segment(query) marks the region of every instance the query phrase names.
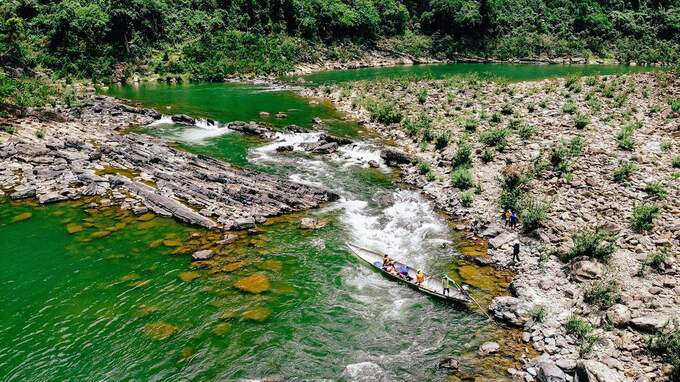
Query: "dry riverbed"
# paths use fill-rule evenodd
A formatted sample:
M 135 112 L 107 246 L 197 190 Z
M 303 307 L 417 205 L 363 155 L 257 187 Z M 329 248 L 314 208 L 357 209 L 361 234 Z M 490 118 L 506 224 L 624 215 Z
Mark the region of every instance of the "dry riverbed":
M 660 352 L 653 352 L 647 342 L 656 335 L 678 330 L 675 320 L 680 318 L 680 282 L 678 278 L 680 242 L 680 81 L 676 76 L 660 73 L 551 80 L 509 84 L 470 79 L 455 79 L 432 81 L 384 81 L 362 82 L 304 90 L 305 95 L 329 98 L 342 110 L 366 124 L 396 146 L 395 150 L 385 150 L 383 158 L 402 168 L 403 180 L 422 189 L 442 211 L 465 222 L 474 235 L 488 240 L 488 262 L 511 268 L 516 274 L 511 286 L 513 296 L 497 297 L 489 309 L 497 320 L 523 329 L 523 341 L 530 343 L 543 355 L 526 362 L 522 371 L 510 370 L 515 381 L 668 381 L 672 368 Z M 516 228 L 505 227 L 501 214 L 508 206 L 518 211 L 521 220 Z M 512 263 L 511 245 L 516 238 L 521 242 L 520 263 Z

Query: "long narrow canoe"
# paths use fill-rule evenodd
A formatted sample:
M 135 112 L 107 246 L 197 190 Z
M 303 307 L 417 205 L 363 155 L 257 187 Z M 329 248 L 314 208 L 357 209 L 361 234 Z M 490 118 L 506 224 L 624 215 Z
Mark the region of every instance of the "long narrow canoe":
M 383 254 L 361 247 L 351 243 L 345 243 L 351 252 L 361 259 L 368 263 L 390 279 L 400 281 L 423 293 L 449 301 L 461 303 L 466 303 L 472 301 L 468 294 L 462 290 L 458 288 L 452 283 L 450 290 L 450 294 L 444 295 L 443 288 L 442 279 L 438 277 L 430 277 L 426 274 L 426 281 L 420 285 L 416 285 L 415 280 L 417 271 L 411 267 L 394 260 L 396 269 L 407 269 L 412 281 L 389 273 L 382 268 Z

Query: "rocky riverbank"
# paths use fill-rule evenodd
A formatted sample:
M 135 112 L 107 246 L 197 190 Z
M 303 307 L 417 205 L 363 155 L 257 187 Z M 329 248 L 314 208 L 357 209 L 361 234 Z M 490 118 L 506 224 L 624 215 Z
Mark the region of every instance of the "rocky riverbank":
M 172 216 L 184 222 L 209 228 L 232 230 L 251 229 L 269 217 L 315 207 L 338 198 L 335 194 L 326 190 L 299 184 L 274 176 L 260 173 L 176 149 L 170 141 L 126 131 L 130 128 L 146 125 L 161 117 L 159 113 L 152 110 L 129 106 L 113 98 L 90 94 L 82 97 L 77 107 L 57 107 L 47 110 L 32 110 L 0 129 L 0 196 L 5 195 L 12 199 L 36 198 L 40 203 L 48 203 L 90 196 L 99 196 L 98 206 L 116 205 L 140 215 L 149 211 L 165 216 Z M 233 122 L 227 127 L 244 133 L 266 136 L 270 130 L 253 123 Z M 188 116 L 176 116 L 172 118 L 180 123 L 193 123 Z
M 403 180 L 422 189 L 442 211 L 465 223 L 473 234 L 489 240 L 488 256 L 481 260 L 513 269 L 516 274 L 511 286 L 512 295 L 494 299 L 489 310 L 497 320 L 523 328 L 523 341 L 530 343 L 543 355 L 525 363 L 523 370 L 508 370 L 516 381 L 668 381 L 672 368 L 662 351 L 654 352 L 647 342 L 657 334 L 678 330 L 673 320 L 680 317 L 680 282 L 678 278 L 680 243 L 680 124 L 680 82 L 676 76 L 660 73 L 554 80 L 508 84 L 458 79 L 431 81 L 379 81 L 305 90 L 306 95 L 329 98 L 340 108 L 379 133 L 397 148 L 383 152 L 385 161 L 401 168 Z M 506 227 L 501 216 L 507 207 L 519 212 L 518 227 Z M 512 242 L 517 239 L 521 243 L 520 262 L 512 262 Z

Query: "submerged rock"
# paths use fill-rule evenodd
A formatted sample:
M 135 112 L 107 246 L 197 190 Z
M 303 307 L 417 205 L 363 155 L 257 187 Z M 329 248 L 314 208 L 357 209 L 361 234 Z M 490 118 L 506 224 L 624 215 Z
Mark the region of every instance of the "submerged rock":
M 250 276 L 240 280 L 234 283 L 234 287 L 243 291 L 255 294 L 261 293 L 270 289 L 270 283 L 268 278 L 265 274 L 261 273 L 257 273 Z
M 72 223 L 71 223 L 66 226 L 66 228 L 68 233 L 70 234 L 74 234 L 80 232 L 84 230 L 84 227 L 80 225 Z
M 460 366 L 460 362 L 454 358 L 445 358 L 439 362 L 438 366 L 440 369 L 457 370 L 458 370 Z
M 173 335 L 177 331 L 177 327 L 173 325 L 160 321 L 158 322 L 150 323 L 145 325 L 143 330 L 146 335 L 152 339 L 157 340 L 162 340 L 167 338 Z
M 200 277 L 200 273 L 193 271 L 187 271 L 189 272 L 184 272 L 180 273 L 178 277 L 183 281 L 186 282 L 190 282 Z
M 30 212 L 25 212 L 15 216 L 12 220 L 12 224 L 13 223 L 24 221 L 29 219 L 34 215 Z
M 214 327 L 212 331 L 215 335 L 219 336 L 223 336 L 231 329 L 231 325 L 227 323 L 223 322 L 222 322 L 220 323 L 219 323 Z
M 182 124 L 193 125 L 195 124 L 195 119 L 187 115 L 182 114 L 180 115 L 173 115 L 171 118 L 173 122 Z
M 260 307 L 262 308 L 256 308 L 244 311 L 241 315 L 241 318 L 245 320 L 256 321 L 260 322 L 264 321 L 269 318 L 272 312 L 269 308 Z

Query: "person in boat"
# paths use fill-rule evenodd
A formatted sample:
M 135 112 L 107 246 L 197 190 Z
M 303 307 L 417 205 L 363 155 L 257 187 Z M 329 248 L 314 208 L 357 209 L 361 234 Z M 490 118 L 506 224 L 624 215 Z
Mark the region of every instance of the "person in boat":
M 416 283 L 419 287 L 420 286 L 425 282 L 427 278 L 423 272 L 421 271 L 423 270 L 418 270 L 416 274 Z
M 409 270 L 407 266 L 402 266 L 397 268 L 398 275 L 400 278 L 410 282 L 412 280 L 411 276 L 408 275 L 408 270 Z
M 395 266 L 393 262 L 389 262 L 386 268 L 386 270 L 387 272 L 394 276 L 398 276 L 398 273 Z
M 442 294 L 446 296 L 450 296 L 450 283 L 453 281 L 447 276 L 449 275 L 444 275 L 442 278 L 443 291 Z
M 390 263 L 394 263 L 386 253 L 383 257 L 383 269 L 386 270 Z

